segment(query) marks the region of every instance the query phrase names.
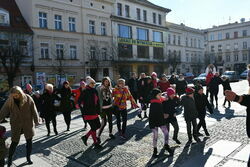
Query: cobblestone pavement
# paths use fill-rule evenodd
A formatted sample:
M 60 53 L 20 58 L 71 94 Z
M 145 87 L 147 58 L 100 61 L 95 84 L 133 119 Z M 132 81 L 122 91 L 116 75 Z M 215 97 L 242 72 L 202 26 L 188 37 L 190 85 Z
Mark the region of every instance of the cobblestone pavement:
M 219 96 L 219 108 L 214 113 L 206 118 L 209 132 L 210 132 L 211 138 L 201 137 L 201 143 L 194 143 L 187 145 L 186 125 L 181 112 L 177 117 L 180 127 L 179 140 L 183 143 L 179 146 L 172 141 L 172 130 L 170 127 L 170 146 L 175 149 L 173 157 L 169 157 L 167 152 L 162 149 L 163 145 L 163 135 L 160 133 L 158 144 L 158 148 L 160 151 L 159 157 L 155 159 L 151 158 L 152 154 L 152 135 L 146 119 L 140 120 L 136 117 L 137 113 L 133 110 L 129 111 L 128 118 L 127 135 L 128 139 L 126 141 L 122 140 L 117 136 L 115 140 L 109 140 L 108 135 L 108 126 L 101 137 L 103 149 L 98 150 L 92 148 L 92 140 L 90 138 L 86 147 L 79 138 L 87 132 L 83 128 L 83 122 L 79 111 L 72 112 L 72 123 L 70 132 L 66 132 L 66 127 L 62 115 L 58 115 L 57 119 L 59 135 L 47 137 L 47 133 L 45 125 L 37 127 L 34 139 L 33 152 L 32 158 L 34 162 L 34 167 L 43 166 L 51 166 L 56 167 L 67 166 L 71 167 L 90 166 L 105 166 L 109 167 L 126 166 L 136 167 L 147 166 L 200 167 L 206 166 L 210 167 L 214 166 L 221 167 L 247 166 L 247 162 L 250 150 L 250 145 L 246 133 L 246 114 L 245 107 L 240 106 L 239 104 L 233 103 L 231 109 L 226 109 L 221 106 L 224 98 L 221 90 Z M 25 141 L 23 137 L 22 138 L 16 152 L 14 164 L 17 166 L 25 166 Z M 246 93 L 248 88 L 246 80 L 231 84 L 233 89 L 240 94 Z M 113 130 L 116 135 L 117 129 L 114 120 L 114 125 Z M 2 124 L 9 130 L 9 123 Z

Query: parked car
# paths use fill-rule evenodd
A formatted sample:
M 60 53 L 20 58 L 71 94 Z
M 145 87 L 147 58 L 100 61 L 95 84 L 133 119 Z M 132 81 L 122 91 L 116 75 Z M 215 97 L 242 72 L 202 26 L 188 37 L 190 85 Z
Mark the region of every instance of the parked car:
M 242 79 L 246 79 L 248 74 L 248 70 L 246 70 L 240 74 L 240 78 Z
M 239 77 L 240 78 L 237 72 L 235 71 L 225 71 L 222 76 L 222 77 L 225 76 L 229 79 L 230 82 L 235 81 L 239 81 Z
M 200 85 L 201 83 L 204 87 L 206 84 L 206 73 L 203 73 L 201 74 L 197 77 L 193 79 L 193 83 L 196 84 L 196 82 L 200 82 Z
M 195 77 L 192 73 L 185 73 L 183 74 L 185 79 L 188 83 L 192 83 L 192 82 Z

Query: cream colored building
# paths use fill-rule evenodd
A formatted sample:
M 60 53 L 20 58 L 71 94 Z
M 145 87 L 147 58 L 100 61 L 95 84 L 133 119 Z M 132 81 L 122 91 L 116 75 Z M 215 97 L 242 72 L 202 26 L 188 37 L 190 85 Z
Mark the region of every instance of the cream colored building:
M 88 75 L 90 75 L 99 81 L 103 76 L 108 75 L 112 76 L 112 68 L 110 64 L 110 51 L 109 51 L 112 40 L 111 36 L 110 17 L 113 7 L 114 2 L 111 0 L 105 0 L 101 1 L 97 0 L 27 0 L 16 0 L 24 17 L 34 32 L 34 58 L 35 72 L 38 76 L 34 79 L 37 80 L 41 76 L 46 78 L 45 82 L 51 82 L 57 85 L 67 79 L 72 83 L 77 83 L 82 78 Z
M 202 30 L 196 29 L 186 26 L 183 24 L 177 24 L 169 22 L 167 22 L 166 25 L 169 29 L 169 30 L 166 35 L 166 44 L 167 54 L 169 58 L 174 58 L 176 59 L 169 62 L 175 62 L 176 69 L 174 69 L 173 65 L 170 65 L 170 70 L 168 71 L 172 72 L 183 73 L 190 72 L 194 74 L 198 74 L 203 71 L 205 67 L 204 62 L 205 61 L 204 56 L 205 51 L 204 42 L 204 34 Z

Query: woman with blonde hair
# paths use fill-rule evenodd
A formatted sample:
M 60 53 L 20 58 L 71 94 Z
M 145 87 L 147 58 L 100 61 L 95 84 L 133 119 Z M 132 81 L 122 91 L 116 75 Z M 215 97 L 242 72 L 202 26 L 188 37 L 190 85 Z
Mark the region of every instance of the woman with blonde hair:
M 18 86 L 15 86 L 11 88 L 9 97 L 2 108 L 0 112 L 0 121 L 4 119 L 7 115 L 10 115 L 11 134 L 11 138 L 12 142 L 10 146 L 8 160 L 8 166 L 12 166 L 12 158 L 13 156 L 20 139 L 21 134 L 24 134 L 27 144 L 26 143 L 26 148 L 27 152 L 26 153 L 27 163 L 29 164 L 33 164 L 33 163 L 30 158 L 31 153 L 32 149 L 32 139 L 34 135 L 34 122 L 37 126 L 39 123 L 39 118 L 37 110 L 34 102 L 32 98 L 28 95 L 24 93 L 22 89 Z

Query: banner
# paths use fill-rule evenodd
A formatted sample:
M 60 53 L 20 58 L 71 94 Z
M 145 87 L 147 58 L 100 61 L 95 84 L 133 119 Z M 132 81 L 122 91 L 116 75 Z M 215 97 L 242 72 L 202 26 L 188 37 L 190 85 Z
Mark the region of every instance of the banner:
M 43 87 L 46 81 L 46 74 L 43 72 L 37 72 L 36 75 L 36 84 L 39 86 Z
M 158 47 L 162 48 L 164 47 L 164 43 L 158 42 L 147 41 L 141 40 L 132 39 L 124 38 L 118 38 L 118 43 L 124 44 L 137 45 L 145 46 L 154 47 Z

